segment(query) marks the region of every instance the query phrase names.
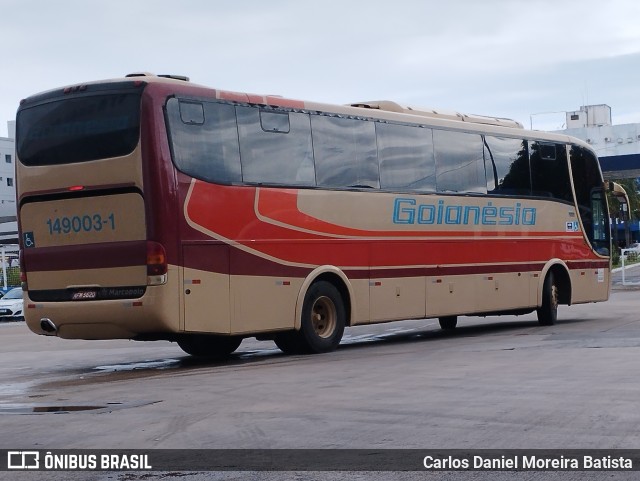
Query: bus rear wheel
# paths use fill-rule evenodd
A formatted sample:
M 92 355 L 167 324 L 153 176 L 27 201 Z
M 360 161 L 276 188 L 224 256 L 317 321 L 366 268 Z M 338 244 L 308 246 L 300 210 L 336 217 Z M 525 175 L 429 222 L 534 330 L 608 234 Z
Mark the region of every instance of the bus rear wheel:
M 559 289 L 552 272 L 549 272 L 546 277 L 543 285 L 542 300 L 542 304 L 537 310 L 537 317 L 540 325 L 553 325 L 557 321 L 557 317 L 559 301 Z
M 277 346 L 285 353 L 323 353 L 335 350 L 339 344 L 343 334 L 346 323 L 346 312 L 343 299 L 337 288 L 332 284 L 326 281 L 317 281 L 309 288 L 305 296 L 301 317 L 301 327 L 299 331 L 291 331 L 277 335 L 274 340 Z
M 188 354 L 197 357 L 212 359 L 225 359 L 239 347 L 242 341 L 242 337 L 230 336 L 202 335 L 186 335 L 178 340 L 177 342 L 181 349 Z

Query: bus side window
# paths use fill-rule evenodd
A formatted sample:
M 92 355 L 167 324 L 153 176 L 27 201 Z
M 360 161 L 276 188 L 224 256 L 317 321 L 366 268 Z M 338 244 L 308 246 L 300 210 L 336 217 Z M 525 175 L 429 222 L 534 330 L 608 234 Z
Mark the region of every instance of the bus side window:
M 233 106 L 214 102 L 198 103 L 170 98 L 166 106 L 166 116 L 169 126 L 170 144 L 174 163 L 179 170 L 195 178 L 211 182 L 228 183 L 239 182 L 241 178 L 241 172 L 235 111 Z
M 309 114 L 296 112 L 276 112 L 264 110 L 254 107 L 237 106 L 236 109 L 242 169 L 242 178 L 244 182 L 265 184 L 284 185 L 315 186 L 315 171 L 313 161 Z
M 594 241 L 607 241 L 607 226 L 606 219 L 607 213 L 604 208 L 605 202 L 603 191 L 600 189 L 595 189 L 591 194 L 591 205 L 593 225 L 593 237 Z
M 485 153 L 484 154 L 488 193 L 494 195 L 531 195 L 531 187 L 528 148 L 526 141 L 521 139 L 503 138 L 484 136 Z
M 380 188 L 375 127 L 374 122 L 363 120 L 320 115 L 312 115 L 311 120 L 313 135 L 313 146 L 318 186 L 332 188 L 351 187 Z
M 598 161 L 591 151 L 583 147 L 572 145 L 570 151 L 571 168 L 575 187 L 575 199 L 586 235 L 596 251 L 604 255 L 608 255 L 609 249 L 609 240 L 610 236 L 607 218 L 608 214 L 605 195 L 600 173 Z
M 483 144 L 481 135 L 433 129 L 433 133 L 436 164 L 436 184 L 438 192 L 449 193 L 478 193 L 482 194 L 487 192 L 483 152 Z
M 415 126 L 381 123 L 376 123 L 376 129 L 380 170 L 380 184 L 382 189 L 393 189 L 423 192 L 435 192 L 435 163 L 433 149 L 432 130 Z
M 544 142 L 530 142 L 530 158 L 532 185 L 532 195 L 537 196 L 554 198 L 569 202 L 573 202 L 573 198 L 567 160 L 566 147 L 564 144 L 556 144 Z

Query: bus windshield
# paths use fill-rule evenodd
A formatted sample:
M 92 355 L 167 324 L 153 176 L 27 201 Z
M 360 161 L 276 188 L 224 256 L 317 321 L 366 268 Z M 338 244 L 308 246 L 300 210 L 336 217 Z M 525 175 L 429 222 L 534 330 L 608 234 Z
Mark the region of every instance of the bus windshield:
M 125 155 L 131 153 L 138 143 L 140 118 L 140 93 L 126 92 L 84 96 L 70 99 L 66 97 L 41 103 L 19 111 L 17 118 L 17 151 L 19 159 L 24 165 L 31 166 L 53 165 L 82 162 Z

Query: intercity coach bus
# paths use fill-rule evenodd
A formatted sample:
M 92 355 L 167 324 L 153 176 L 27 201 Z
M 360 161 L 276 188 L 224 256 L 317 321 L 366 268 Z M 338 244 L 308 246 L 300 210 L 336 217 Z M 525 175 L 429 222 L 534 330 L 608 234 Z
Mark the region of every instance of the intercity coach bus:
M 505 119 L 414 109 L 390 101 L 362 102 L 341 106 L 219 90 L 192 84 L 186 77 L 133 74 L 120 79 L 86 83 L 48 91 L 22 100 L 17 115 L 17 178 L 25 315 L 30 330 L 63 338 L 175 340 L 184 351 L 195 356 L 226 357 L 247 337 L 272 340 L 286 353 L 327 352 L 337 348 L 346 326 L 416 318 L 438 318 L 442 329 L 454 329 L 460 315 L 521 314 L 536 311 L 540 324 L 554 324 L 559 305 L 603 301 L 609 297 L 610 247 L 609 218 L 602 175 L 596 155 L 588 144 L 567 136 L 524 130 L 519 123 Z

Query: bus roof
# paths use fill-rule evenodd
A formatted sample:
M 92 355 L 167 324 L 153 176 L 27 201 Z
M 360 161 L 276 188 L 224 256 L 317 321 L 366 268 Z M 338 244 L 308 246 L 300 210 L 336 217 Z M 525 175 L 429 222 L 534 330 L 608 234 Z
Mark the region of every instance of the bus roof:
M 495 125 L 522 129 L 523 125 L 521 123 L 511 119 L 470 114 L 464 114 L 453 111 L 446 111 L 402 105 L 393 101 L 385 100 L 379 101 L 371 101 L 352 103 L 350 106 L 394 112 L 411 114 L 431 118 L 437 118 L 462 121 L 490 125 Z
M 188 77 L 179 75 L 158 75 L 146 72 L 135 72 L 118 78 L 87 82 L 68 87 L 54 89 L 34 95 L 24 100 L 31 101 L 40 99 L 62 89 L 77 88 L 89 85 L 113 83 L 138 80 L 150 84 L 174 85 L 178 90 L 180 86 L 189 87 L 189 94 L 193 95 L 193 89 L 202 89 L 209 92 L 205 97 L 214 92 L 216 98 L 223 100 L 261 104 L 275 107 L 296 108 L 323 111 L 336 114 L 375 118 L 390 121 L 416 123 L 427 126 L 475 132 L 483 132 L 494 135 L 576 144 L 593 151 L 592 146 L 579 139 L 562 134 L 524 129 L 521 123 L 511 119 L 463 113 L 402 105 L 396 102 L 387 100 L 356 102 L 344 105 L 292 99 L 277 95 L 259 95 L 229 91 L 192 83 Z

